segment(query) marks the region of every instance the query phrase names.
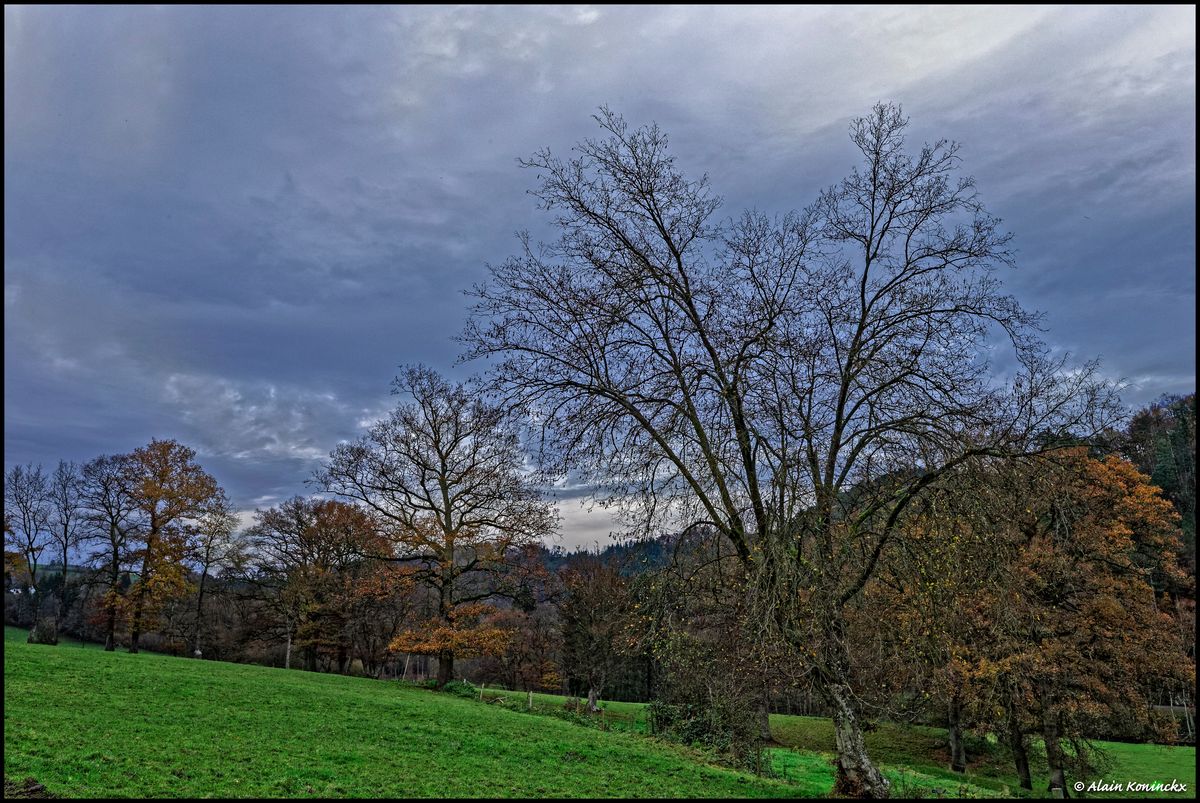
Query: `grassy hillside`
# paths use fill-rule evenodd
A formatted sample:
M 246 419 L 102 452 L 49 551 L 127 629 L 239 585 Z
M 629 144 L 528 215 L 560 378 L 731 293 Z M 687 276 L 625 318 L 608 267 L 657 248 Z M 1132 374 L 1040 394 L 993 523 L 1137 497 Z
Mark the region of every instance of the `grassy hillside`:
M 34 777 L 55 794 L 74 796 L 364 796 L 387 797 L 426 796 L 793 796 L 820 792 L 700 763 L 697 756 L 633 734 L 604 732 L 553 719 L 507 711 L 446 695 L 369 680 L 144 654 L 106 653 L 97 650 L 24 644 L 25 632 L 5 629 L 5 775 L 14 778 Z
M 348 797 L 470 796 L 709 797 L 820 796 L 830 789 L 832 736 L 828 721 L 797 717 L 772 717 L 777 742 L 799 749 L 775 749 L 773 764 L 784 780 L 760 778 L 707 763 L 702 754 L 656 741 L 633 731 L 645 730 L 644 706 L 631 703 L 607 703 L 610 732 L 394 683 L 146 654 L 104 653 L 96 647 L 25 645 L 25 632 L 5 628 L 5 776 L 17 779 L 33 776 L 53 793 L 71 796 L 203 796 Z M 945 771 L 936 730 L 884 726 L 871 734 L 872 749 L 899 790 L 922 795 L 988 796 L 1016 787 L 1000 763 L 983 762 L 966 778 Z M 1194 749 L 1120 745 L 1116 769 L 1107 777 L 1152 780 L 1186 779 L 1195 788 Z M 561 708 L 562 697 L 535 694 L 535 706 Z
M 994 743 L 969 738 L 969 762 L 967 774 L 960 775 L 950 771 L 945 729 L 882 723 L 866 737 L 870 753 L 892 780 L 896 791 L 933 796 L 938 791 L 951 795 L 1026 794 L 1020 787 L 1008 751 Z M 827 791 L 833 784 L 833 772 L 829 762 L 834 750 L 834 733 L 830 719 L 772 714 L 771 725 L 774 741 L 791 749 L 773 751 L 773 768 L 785 778 Z M 1150 782 L 1178 780 L 1196 790 L 1195 748 L 1096 741 L 1110 767 L 1101 776 L 1107 780 Z M 604 702 L 604 718 L 613 728 L 644 732 L 647 728 L 644 703 Z M 1044 753 L 1036 741 L 1030 749 L 1035 796 L 1044 796 L 1049 778 Z M 534 706 L 561 707 L 565 698 L 553 695 L 534 694 Z M 485 697 L 502 696 L 525 701 L 525 693 L 485 689 Z M 1120 797 L 1153 797 L 1162 795 L 1148 793 L 1116 795 Z
M 964 777 L 950 771 L 945 729 L 882 723 L 866 737 L 871 756 L 885 766 L 908 769 L 940 780 L 952 790 L 960 780 L 1006 794 L 1021 792 L 1009 752 L 993 743 L 972 739 L 968 743 L 968 770 Z M 1193 793 L 1196 787 L 1195 748 L 1097 741 L 1095 745 L 1102 750 L 1109 768 L 1103 771 L 1102 778 L 1109 780 L 1149 782 L 1178 780 L 1186 784 Z M 831 721 L 819 718 L 772 715 L 771 721 L 774 738 L 781 743 L 805 750 L 833 754 L 834 735 Z M 1036 795 L 1046 795 L 1048 771 L 1040 743 L 1035 742 L 1030 750 L 1031 768 Z M 1159 794 L 1120 794 L 1106 797 L 1163 797 Z M 1081 779 L 1068 778 L 1068 783 Z M 913 783 L 910 778 L 901 783 Z

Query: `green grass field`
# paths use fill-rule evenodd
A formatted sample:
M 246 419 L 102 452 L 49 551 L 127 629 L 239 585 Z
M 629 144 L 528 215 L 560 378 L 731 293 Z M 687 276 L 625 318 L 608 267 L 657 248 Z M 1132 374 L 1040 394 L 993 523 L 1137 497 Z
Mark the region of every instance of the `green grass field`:
M 508 711 L 443 694 L 370 680 L 147 654 L 104 653 L 98 649 L 24 644 L 25 632 L 5 628 L 5 775 L 12 778 L 34 777 L 54 794 L 85 797 L 371 796 L 375 797 L 620 796 L 758 797 L 815 794 L 819 791 L 702 763 L 698 754 L 628 733 L 604 732 L 551 718 Z
M 5 776 L 12 779 L 35 778 L 54 794 L 77 797 L 369 797 L 788 797 L 825 795 L 832 783 L 830 722 L 812 718 L 772 717 L 776 740 L 787 747 L 773 749 L 773 765 L 781 779 L 762 778 L 711 764 L 702 753 L 655 740 L 637 732 L 645 729 L 644 705 L 606 702 L 608 731 L 395 683 L 147 654 L 105 653 L 97 647 L 68 644 L 52 647 L 25 644 L 25 631 L 5 628 Z M 873 753 L 900 790 L 924 796 L 994 796 L 1016 786 L 1000 762 L 982 762 L 965 778 L 946 771 L 937 753 L 937 730 L 883 725 L 870 736 Z M 1195 781 L 1194 749 L 1117 745 L 1113 778 Z M 535 707 L 562 707 L 563 697 L 535 695 Z M 485 691 L 485 699 L 501 694 L 525 700 L 524 693 Z
M 1027 793 L 1020 788 L 1008 751 L 992 743 L 969 737 L 969 770 L 962 775 L 950 771 L 945 729 L 882 723 L 866 737 L 870 753 L 892 780 L 895 789 L 916 795 L 935 796 L 938 792 L 952 796 L 1013 796 Z M 830 762 L 834 748 L 833 724 L 824 718 L 771 715 L 771 727 L 775 741 L 789 748 L 772 750 L 772 768 L 783 776 L 801 784 L 827 790 L 832 786 L 833 774 Z M 1096 741 L 1111 766 L 1103 774 L 1101 779 L 1145 782 L 1177 780 L 1196 790 L 1195 748 Z M 613 728 L 643 732 L 648 729 L 644 703 L 602 702 L 604 720 Z M 1045 796 L 1048 779 L 1044 753 L 1036 742 L 1030 752 L 1036 796 Z M 561 708 L 565 698 L 548 694 L 533 694 L 535 707 Z M 485 688 L 484 699 L 502 696 L 525 702 L 527 693 Z M 1148 793 L 1123 795 L 1119 797 L 1145 797 L 1166 796 Z

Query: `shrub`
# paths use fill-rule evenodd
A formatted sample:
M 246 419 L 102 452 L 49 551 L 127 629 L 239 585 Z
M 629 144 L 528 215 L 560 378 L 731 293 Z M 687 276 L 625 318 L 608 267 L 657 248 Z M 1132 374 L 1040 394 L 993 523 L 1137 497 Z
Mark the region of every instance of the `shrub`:
M 468 681 L 462 680 L 456 680 L 446 683 L 440 691 L 456 696 L 473 699 L 479 699 L 481 689 Z
M 28 639 L 28 643 L 56 645 L 58 642 L 57 624 L 53 616 L 42 616 L 36 622 L 30 632 Z

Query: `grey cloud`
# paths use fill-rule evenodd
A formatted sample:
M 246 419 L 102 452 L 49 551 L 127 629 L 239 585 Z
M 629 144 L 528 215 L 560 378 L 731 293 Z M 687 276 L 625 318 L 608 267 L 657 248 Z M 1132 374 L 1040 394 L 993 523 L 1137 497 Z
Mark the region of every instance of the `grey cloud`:
M 514 161 L 547 144 L 560 152 L 596 131 L 588 115 L 607 103 L 635 124 L 658 121 L 686 170 L 709 174 L 729 216 L 750 205 L 773 213 L 803 206 L 855 161 L 845 125 L 879 99 L 900 101 L 913 119 L 913 138 L 956 138 L 988 204 L 1016 232 L 1020 266 L 1005 282 L 1029 306 L 1046 310 L 1051 345 L 1084 356 L 1103 354 L 1108 372 L 1135 380 L 1125 398 L 1130 405 L 1194 386 L 1195 10 L 1183 7 L 1028 8 L 598 7 L 322 7 L 9 7 L 5 8 L 5 463 L 85 458 L 173 435 L 204 449 L 206 463 L 246 508 L 301 492 L 319 456 L 390 404 L 387 386 L 399 363 L 422 361 L 461 377 L 478 367 L 454 365 L 468 287 L 514 250 L 514 230 L 550 233 L 526 192 L 532 180 Z M 591 537 L 612 526 L 570 514 L 571 527 Z

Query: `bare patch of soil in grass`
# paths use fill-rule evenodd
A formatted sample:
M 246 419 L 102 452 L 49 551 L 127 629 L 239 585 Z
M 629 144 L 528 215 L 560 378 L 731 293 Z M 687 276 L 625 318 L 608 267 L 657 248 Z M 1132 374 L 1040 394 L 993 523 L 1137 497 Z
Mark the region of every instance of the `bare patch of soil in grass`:
M 47 791 L 45 787 L 29 776 L 22 781 L 14 781 L 5 776 L 4 781 L 4 799 L 43 799 L 56 798 L 57 796 Z

